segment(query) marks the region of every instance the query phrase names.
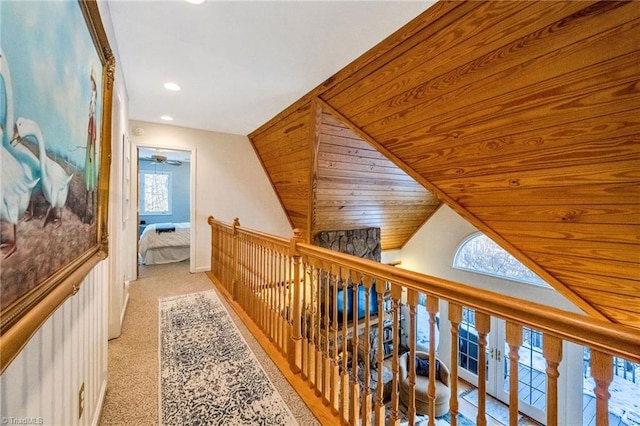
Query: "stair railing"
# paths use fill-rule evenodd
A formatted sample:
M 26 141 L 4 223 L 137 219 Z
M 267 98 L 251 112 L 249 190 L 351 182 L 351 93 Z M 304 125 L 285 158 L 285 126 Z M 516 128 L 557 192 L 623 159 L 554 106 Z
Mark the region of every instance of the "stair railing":
M 291 370 L 302 377 L 323 404 L 329 406 L 338 423 L 356 425 L 399 425 L 403 415 L 410 425 L 414 425 L 417 411 L 415 362 L 416 354 L 416 310 L 420 294 L 426 294 L 430 336 L 434 336 L 440 302 L 445 300 L 451 327 L 451 358 L 445 362 L 450 368 L 449 382 L 451 398 L 448 402 L 450 424 L 456 426 L 459 412 L 458 389 L 459 328 L 463 307 L 475 310 L 475 325 L 478 335 L 478 366 L 486 364 L 486 347 L 492 316 L 506 321 L 506 340 L 509 347 L 510 389 L 518 389 L 518 353 L 522 343 L 523 326 L 543 332 L 543 356 L 546 361 L 547 399 L 547 425 L 558 425 L 558 368 L 562 360 L 562 343 L 564 339 L 591 349 L 591 370 L 595 383 L 597 425 L 608 425 L 609 386 L 613 378 L 612 357 L 621 357 L 633 362 L 640 362 L 640 333 L 630 328 L 461 284 L 336 252 L 305 243 L 297 229 L 290 240 L 241 227 L 237 218 L 229 225 L 210 217 L 208 221 L 211 227 L 211 275 L 243 309 L 288 360 Z M 407 365 L 401 366 L 400 331 L 400 308 L 404 290 L 409 311 L 408 352 Z M 478 407 L 476 421 L 478 425 L 486 425 L 486 370 L 478 367 Z M 430 425 L 434 425 L 436 417 L 436 391 L 435 380 L 428 383 L 426 407 Z M 510 392 L 509 423 L 516 426 L 518 419 L 518 393 Z M 429 339 L 429 359 L 436 359 L 435 339 Z M 429 377 L 436 377 L 436 363 L 430 362 Z M 390 365 L 390 379 L 383 376 L 385 362 Z M 400 371 L 404 367 L 407 378 L 400 384 Z

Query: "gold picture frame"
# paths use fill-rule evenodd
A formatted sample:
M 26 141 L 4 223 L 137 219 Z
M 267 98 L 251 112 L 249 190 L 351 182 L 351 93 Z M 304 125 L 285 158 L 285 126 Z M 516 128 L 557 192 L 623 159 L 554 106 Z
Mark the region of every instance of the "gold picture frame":
M 95 0 L 81 0 L 77 2 L 3 2 L 0 26 L 4 30 L 0 44 L 2 64 L 1 128 L 3 138 L 2 167 L 5 171 L 15 161 L 25 172 L 3 175 L 2 195 L 5 205 L 0 222 L 3 250 L 0 254 L 0 373 L 4 371 L 42 325 L 65 300 L 77 293 L 87 274 L 108 255 L 108 208 L 111 155 L 111 123 L 115 62 Z M 29 169 L 28 158 L 37 158 L 33 170 Z M 35 24 L 39 28 L 25 36 Z

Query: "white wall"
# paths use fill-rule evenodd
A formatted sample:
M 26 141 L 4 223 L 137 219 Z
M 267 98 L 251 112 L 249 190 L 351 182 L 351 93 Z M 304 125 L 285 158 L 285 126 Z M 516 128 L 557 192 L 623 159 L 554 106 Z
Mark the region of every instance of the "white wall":
M 109 291 L 108 319 L 109 323 L 108 334 L 110 339 L 119 336 L 128 298 L 128 282 L 136 277 L 136 245 L 129 242 L 123 237 L 133 229 L 137 230 L 137 224 L 135 218 L 135 202 L 131 202 L 128 206 L 123 201 L 126 197 L 125 190 L 127 186 L 122 184 L 127 172 L 135 183 L 135 174 L 132 178 L 132 170 L 136 170 L 130 164 L 126 167 L 127 158 L 131 160 L 131 152 L 128 140 L 128 94 L 119 56 L 117 42 L 113 31 L 108 2 L 99 2 L 100 11 L 104 27 L 109 39 L 110 46 L 116 59 L 116 71 L 113 92 L 111 150 L 111 162 L 109 202 L 109 227 L 110 245 L 109 262 L 110 266 L 108 283 Z M 128 194 L 135 198 L 136 193 Z
M 36 418 L 31 424 L 56 425 L 68 426 L 97 424 L 107 385 L 107 318 L 108 290 L 106 285 L 109 266 L 107 261 L 102 261 L 91 271 L 82 284 L 78 293 L 65 301 L 43 325 L 0 377 L 0 418 L 3 424 L 18 424 L 14 419 Z M 81 383 L 85 384 L 84 411 L 82 417 L 78 417 L 78 397 Z
M 208 271 L 210 267 L 210 227 L 207 222 L 208 216 L 230 223 L 238 216 L 242 226 L 289 238 L 293 235 L 291 227 L 278 199 L 247 137 L 131 120 L 129 124 L 132 143 L 138 146 L 144 146 L 179 149 L 193 151 L 191 168 L 195 174 L 195 191 L 193 198 L 195 216 L 192 225 L 193 244 L 195 248 L 195 272 Z M 133 130 L 137 128 L 143 129 L 144 133 L 137 137 Z M 137 233 L 133 232 L 127 237 L 133 239 L 137 238 Z
M 401 250 L 401 268 L 434 276 L 514 297 L 535 302 L 576 313 L 583 312 L 553 289 L 541 287 L 474 273 L 452 268 L 452 263 L 459 244 L 478 230 L 444 204 Z M 558 405 L 565 408 L 560 415 L 559 424 L 570 424 L 573 419 L 564 418 L 567 414 L 582 412 L 582 347 L 566 342 L 563 347 L 564 360 L 561 366 L 559 384 L 559 391 L 562 399 Z M 450 360 L 450 329 L 448 320 L 447 302 L 440 301 L 440 332 L 439 355 L 445 360 Z
M 534 300 L 547 305 L 577 313 L 583 313 L 578 308 L 554 290 L 484 275 L 452 268 L 453 258 L 459 245 L 465 238 L 479 231 L 447 206 L 443 205 L 403 248 L 401 252 L 402 263 L 399 267 L 419 272 L 474 286 L 506 295 L 528 300 Z

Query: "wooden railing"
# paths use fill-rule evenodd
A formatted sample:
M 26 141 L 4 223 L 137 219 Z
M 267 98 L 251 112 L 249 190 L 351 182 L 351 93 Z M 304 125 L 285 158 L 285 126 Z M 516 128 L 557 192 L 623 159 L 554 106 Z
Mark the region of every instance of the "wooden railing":
M 304 243 L 298 232 L 289 240 L 242 228 L 237 218 L 231 226 L 209 217 L 212 235 L 211 270 L 215 280 L 226 289 L 287 359 L 293 372 L 301 375 L 322 402 L 332 409 L 336 422 L 354 425 L 400 425 L 400 403 L 405 405 L 409 424 L 414 425 L 416 410 L 415 336 L 416 328 L 416 310 L 420 294 L 426 294 L 430 336 L 435 335 L 436 319 L 442 300 L 448 304 L 448 320 L 451 324 L 451 358 L 443 362 L 450 368 L 450 424 L 456 426 L 458 411 L 458 332 L 464 307 L 475 310 L 475 327 L 478 334 L 478 366 L 486 365 L 487 338 L 492 316 L 506 320 L 506 340 L 509 347 L 510 389 L 518 389 L 518 355 L 522 342 L 523 326 L 543 333 L 543 355 L 546 361 L 546 397 L 547 425 L 558 425 L 558 368 L 562 360 L 562 340 L 591 348 L 591 372 L 596 384 L 596 425 L 608 425 L 609 386 L 613 378 L 611 357 L 616 356 L 640 363 L 640 333 L 629 328 L 441 279 L 346 255 Z M 409 307 L 408 364 L 403 367 L 408 379 L 400 383 L 401 359 L 399 326 L 401 298 Z M 486 370 L 478 367 L 478 407 L 476 421 L 477 425 L 486 425 Z M 356 314 L 349 322 L 347 308 L 351 291 L 352 312 L 357 313 L 360 292 L 363 288 L 365 306 L 370 306 L 372 291 L 376 292 L 377 316 L 366 309 L 363 320 Z M 389 402 L 385 402 L 384 368 L 373 368 L 384 364 L 383 337 L 390 334 L 391 383 L 386 383 Z M 430 380 L 427 390 L 429 425 L 435 424 L 436 389 L 434 380 Z M 519 400 L 517 392 L 510 392 L 510 425 L 517 425 Z M 429 359 L 436 359 L 435 339 L 429 338 Z M 436 363 L 429 362 L 429 377 L 436 377 Z M 378 336 L 372 345 L 371 333 Z M 404 399 L 400 394 L 401 385 L 404 390 Z M 406 300 L 401 296 L 406 289 Z

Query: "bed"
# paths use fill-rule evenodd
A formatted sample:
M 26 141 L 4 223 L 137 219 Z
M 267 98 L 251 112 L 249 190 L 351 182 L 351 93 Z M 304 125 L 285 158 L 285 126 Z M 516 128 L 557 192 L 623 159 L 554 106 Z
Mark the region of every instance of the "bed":
M 190 223 L 163 223 L 161 224 L 151 224 L 145 227 L 140 237 L 139 248 L 140 259 L 141 263 L 146 265 L 157 264 L 162 264 L 182 261 L 190 258 Z

